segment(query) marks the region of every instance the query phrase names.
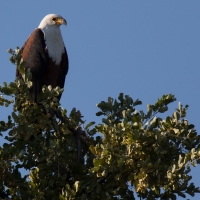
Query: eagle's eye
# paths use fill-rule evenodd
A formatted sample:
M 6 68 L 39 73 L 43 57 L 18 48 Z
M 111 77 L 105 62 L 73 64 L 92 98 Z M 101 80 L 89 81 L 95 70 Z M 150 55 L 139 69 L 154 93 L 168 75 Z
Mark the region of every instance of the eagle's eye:
M 53 21 L 56 21 L 56 18 L 52 18 Z

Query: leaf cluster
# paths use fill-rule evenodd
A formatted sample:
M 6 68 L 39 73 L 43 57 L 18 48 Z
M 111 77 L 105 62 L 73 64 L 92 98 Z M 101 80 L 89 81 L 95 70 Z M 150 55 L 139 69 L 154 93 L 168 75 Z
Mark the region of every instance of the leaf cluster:
M 188 106 L 184 106 L 179 103 L 177 108 L 170 117 L 165 115 L 170 104 L 176 101 L 174 95 L 170 94 L 164 95 L 153 104 L 147 104 L 147 112 L 136 109 L 143 103 L 138 99 L 134 101 L 130 96 L 120 93 L 117 100 L 109 97 L 107 101 L 101 101 L 97 106 L 99 110 L 96 115 L 102 117 L 102 123 L 96 125 L 92 122 L 86 124 L 80 111 L 73 108 L 69 114 L 61 106 L 57 98 L 64 90 L 58 87 L 44 86 L 37 103 L 33 102 L 29 93 L 32 84 L 30 71 L 24 69 L 19 50 L 8 50 L 12 54 L 11 61 L 18 66 L 22 78 L 17 78 L 14 82 L 0 86 L 0 106 L 13 106 L 13 110 L 6 121 L 0 121 L 0 136 L 5 135 L 6 142 L 0 148 L 0 199 L 56 199 L 67 200 L 78 199 L 82 200 L 91 199 L 134 199 L 138 197 L 149 200 L 160 199 L 175 199 L 179 196 L 185 198 L 187 194 L 193 196 L 200 191 L 194 184 L 190 175 L 191 167 L 199 164 L 200 152 L 200 137 L 197 133 L 193 124 L 189 123 L 186 117 Z
M 142 111 L 137 111 L 135 107 L 142 102 L 138 100 L 134 101 L 130 96 L 125 96 L 121 93 L 117 100 L 109 97 L 107 102 L 102 101 L 98 106 L 101 110 L 97 115 L 103 115 L 102 124 L 96 126 L 96 130 L 104 136 L 100 144 L 89 147 L 96 156 L 93 162 L 94 164 L 92 171 L 100 180 L 104 180 L 104 185 L 108 184 L 112 189 L 110 193 L 110 198 L 115 195 L 123 197 L 125 199 L 133 199 L 133 188 L 138 196 L 147 199 L 154 199 L 158 198 L 163 199 L 176 199 L 176 194 L 186 198 L 186 193 L 192 196 L 200 189 L 193 184 L 188 182 L 193 178 L 189 175 L 191 165 L 194 166 L 199 163 L 199 146 L 200 138 L 194 128 L 194 124 L 189 124 L 185 117 L 188 106 L 183 107 L 181 103 L 172 116 L 168 116 L 164 119 L 156 115 L 168 111 L 168 105 L 176 100 L 172 94 L 164 95 L 153 105 L 148 105 L 147 114 Z M 105 187 L 100 194 L 104 191 L 108 192 Z M 111 178 L 112 182 L 108 182 Z

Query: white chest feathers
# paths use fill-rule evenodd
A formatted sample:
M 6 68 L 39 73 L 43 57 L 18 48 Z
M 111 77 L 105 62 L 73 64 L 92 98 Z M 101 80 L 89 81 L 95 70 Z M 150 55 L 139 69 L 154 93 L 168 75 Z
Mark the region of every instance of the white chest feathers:
M 49 56 L 57 65 L 60 64 L 62 57 L 63 52 L 64 54 L 64 44 L 61 33 L 60 28 L 57 26 L 51 26 L 49 27 L 41 28 L 41 29 L 44 33 L 46 44 Z

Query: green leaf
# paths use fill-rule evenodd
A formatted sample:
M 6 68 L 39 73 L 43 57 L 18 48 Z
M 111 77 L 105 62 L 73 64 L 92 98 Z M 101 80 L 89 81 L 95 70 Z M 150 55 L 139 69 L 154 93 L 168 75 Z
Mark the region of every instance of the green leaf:
M 0 121 L 0 124 L 3 128 L 6 124 L 5 121 Z
M 31 81 L 27 81 L 27 86 L 28 88 L 32 87 L 32 82 Z
M 94 159 L 93 161 L 94 167 L 95 167 L 99 168 L 100 166 L 104 161 L 103 159 Z
M 18 89 L 18 85 L 17 87 L 16 83 L 12 82 L 8 85 L 12 88 Z
M 184 197 L 182 198 L 186 198 L 186 195 L 185 194 L 181 192 L 177 192 L 179 196 Z
M 142 100 L 141 102 L 138 98 L 135 102 L 134 100 L 133 106 L 142 105 Z
M 153 111 L 153 109 L 152 109 L 150 104 L 147 104 L 147 112 L 146 117 L 148 120 L 151 116 Z
M 80 185 L 80 181 L 76 181 L 74 184 L 74 185 L 76 192 L 78 192 Z
M 106 124 L 109 124 L 109 120 L 104 118 L 102 118 L 102 122 Z
M 93 135 L 97 132 L 96 129 L 97 128 L 94 128 L 90 130 L 89 129 L 88 134 L 92 136 Z
M 160 189 L 157 185 L 155 188 L 155 192 L 158 196 L 160 193 Z
M 156 123 L 157 117 L 155 116 L 150 122 L 151 125 L 155 123 Z
M 7 88 L 7 82 L 3 82 L 5 88 L 6 86 Z
M 100 111 L 96 113 L 96 116 L 100 116 L 103 115 L 103 112 Z
M 160 108 L 159 107 L 158 112 L 163 113 L 167 111 L 169 109 L 167 108 L 169 107 L 165 106 Z
M 19 66 L 17 66 L 17 67 L 19 71 L 22 75 L 25 74 L 25 68 L 21 65 Z
M 12 112 L 12 117 L 16 123 L 19 123 L 19 119 L 15 112 Z
M 65 116 L 67 115 L 67 110 L 65 109 L 62 110 L 62 115 Z
M 95 124 L 95 122 L 91 122 L 87 124 L 85 128 L 86 130 L 90 127 Z
M 196 127 L 192 124 L 189 124 L 188 127 L 188 131 L 190 129 L 194 129 Z
M 13 93 L 12 89 L 8 88 L 9 87 L 4 87 L 3 89 L 2 87 L 2 92 L 6 95 L 11 95 Z
M 122 93 L 120 93 L 118 97 L 118 99 L 122 102 L 123 102 L 123 98 L 124 94 Z

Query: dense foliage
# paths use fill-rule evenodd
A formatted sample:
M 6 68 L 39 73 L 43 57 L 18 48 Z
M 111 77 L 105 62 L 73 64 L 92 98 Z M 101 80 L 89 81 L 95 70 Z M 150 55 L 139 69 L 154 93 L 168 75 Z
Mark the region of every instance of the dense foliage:
M 38 104 L 34 103 L 31 99 L 29 92 L 31 85 L 31 73 L 24 68 L 17 51 L 10 50 L 12 63 L 17 64 L 23 76 L 23 80 L 17 79 L 13 82 L 0 87 L 0 105 L 5 107 L 13 106 L 13 110 L 6 121 L 0 121 L 0 135 L 5 137 L 5 142 L 0 149 L 0 199 L 28 199 L 32 200 L 51 199 L 69 200 L 74 199 L 134 199 L 138 197 L 142 199 L 175 199 L 179 196 L 185 198 L 187 194 L 193 196 L 200 191 L 192 182 L 190 172 L 191 166 L 195 166 L 199 163 L 200 153 L 200 137 L 195 130 L 193 125 L 186 120 L 186 113 L 188 106 L 183 106 L 179 104 L 177 109 L 171 115 L 164 118 L 160 117 L 168 110 L 168 105 L 176 100 L 173 94 L 163 95 L 155 104 L 147 106 L 147 112 L 137 110 L 138 105 L 143 103 L 139 100 L 133 100 L 130 96 L 120 93 L 117 100 L 109 97 L 107 101 L 100 102 L 97 106 L 100 110 L 96 115 L 102 117 L 102 123 L 97 125 L 93 122 L 86 125 L 80 112 L 73 108 L 70 114 L 60 106 L 57 97 L 63 90 L 59 88 L 54 88 L 44 86 Z

